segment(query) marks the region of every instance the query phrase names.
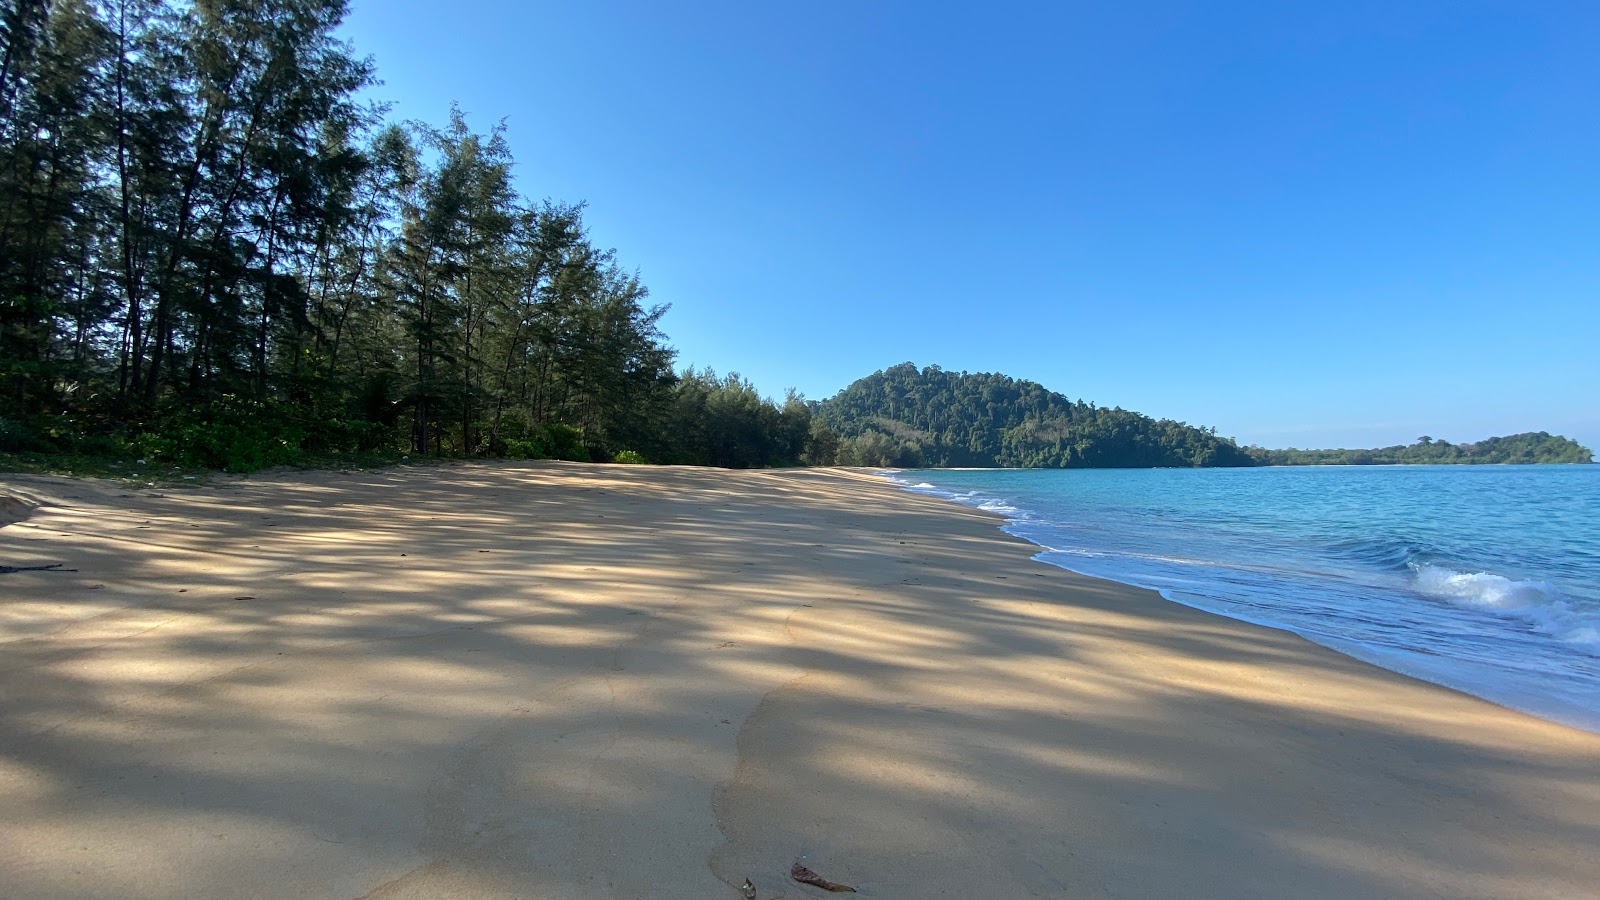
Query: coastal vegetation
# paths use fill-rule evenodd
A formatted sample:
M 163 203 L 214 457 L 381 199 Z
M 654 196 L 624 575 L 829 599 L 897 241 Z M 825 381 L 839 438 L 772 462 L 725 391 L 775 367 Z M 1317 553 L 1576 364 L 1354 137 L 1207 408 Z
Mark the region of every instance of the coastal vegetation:
M 1559 464 L 1590 463 L 1594 460 L 1592 451 L 1570 439 L 1545 432 L 1536 432 L 1489 438 L 1475 443 L 1454 444 L 1423 435 L 1413 444 L 1363 450 L 1341 449 L 1313 450 L 1272 450 L 1252 446 L 1245 449 L 1260 465 L 1384 465 L 1407 464 Z
M 838 460 L 853 465 L 1059 468 L 1249 466 L 1256 462 L 1232 441 L 1208 429 L 1066 397 L 1036 383 L 988 373 L 953 372 L 903 363 L 860 379 L 818 406 L 819 419 L 840 436 Z
M 376 69 L 335 36 L 346 0 L 18 0 L 0 14 L 0 450 L 12 459 L 136 457 L 165 464 L 246 471 L 279 464 L 374 456 L 613 458 L 734 466 L 801 463 L 810 430 L 810 409 L 797 398 L 769 401 L 738 375 L 674 371 L 674 352 L 658 325 L 664 310 L 619 256 L 589 239 L 581 204 L 531 199 L 515 189 L 512 151 L 503 125 L 479 132 L 455 109 L 443 125 L 388 121 L 384 107 L 360 100 Z
M 756 467 L 791 465 L 1113 467 L 1388 462 L 1587 462 L 1589 452 L 1564 438 L 1526 434 L 1463 446 L 1439 442 L 1369 451 L 1273 451 L 1243 447 L 1204 428 L 1066 397 L 1031 381 L 903 364 L 866 376 L 820 404 L 791 393 L 774 401 L 738 375 L 679 368 L 641 275 L 589 236 L 582 203 L 532 198 L 518 190 L 506 126 L 477 130 L 454 108 L 442 124 L 391 121 L 384 106 L 361 100 L 377 69 L 336 36 L 347 0 L 17 0 L 0 7 L 0 466 L 106 470 L 138 460 L 146 468 L 250 471 L 281 464 L 367 463 L 401 458 L 543 458 Z
M 837 443 L 836 460 L 849 465 L 909 467 L 1129 468 L 1156 467 L 1228 467 L 1284 465 L 1591 463 L 1593 452 L 1570 439 L 1543 432 L 1489 438 L 1476 443 L 1456 444 L 1423 436 L 1413 445 L 1366 450 L 1271 450 L 1254 446 L 1243 447 L 1210 429 L 1066 397 L 1039 384 L 990 373 L 954 372 L 904 363 L 862 378 L 817 406 L 817 419 Z

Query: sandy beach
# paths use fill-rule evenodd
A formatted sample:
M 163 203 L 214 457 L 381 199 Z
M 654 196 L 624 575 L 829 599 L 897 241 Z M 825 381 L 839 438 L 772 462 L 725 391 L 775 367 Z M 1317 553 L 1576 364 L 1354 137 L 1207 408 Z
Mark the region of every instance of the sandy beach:
M 1283 633 L 1197 612 L 1143 591 L 1042 565 L 990 515 L 908 493 L 866 474 L 823 470 L 747 471 L 536 463 L 282 474 L 167 488 L 41 476 L 0 475 L 0 709 L 0 895 L 12 898 L 738 898 L 747 878 L 760 898 L 828 896 L 789 877 L 795 861 L 873 898 L 1591 897 L 1600 891 L 1600 739 L 1369 666 Z

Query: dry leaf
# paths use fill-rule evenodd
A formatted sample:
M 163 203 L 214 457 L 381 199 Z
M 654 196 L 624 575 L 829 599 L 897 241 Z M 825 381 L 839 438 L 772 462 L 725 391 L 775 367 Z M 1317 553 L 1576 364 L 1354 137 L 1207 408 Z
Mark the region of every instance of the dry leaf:
M 756 900 L 757 896 L 757 889 L 748 877 L 740 887 L 741 895 L 747 900 Z
M 795 881 L 815 886 L 831 892 L 856 892 L 856 888 L 827 880 L 798 862 L 791 867 L 791 876 Z

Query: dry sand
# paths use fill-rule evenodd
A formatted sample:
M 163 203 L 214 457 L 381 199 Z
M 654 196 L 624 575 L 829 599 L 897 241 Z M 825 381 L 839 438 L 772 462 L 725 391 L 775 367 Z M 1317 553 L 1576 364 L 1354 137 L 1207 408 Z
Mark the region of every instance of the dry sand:
M 763 898 L 823 896 L 787 878 L 796 860 L 871 897 L 1595 897 L 1600 890 L 1600 739 L 1373 668 L 1284 634 L 1193 611 L 1148 593 L 1041 565 L 987 515 L 903 492 L 862 474 L 817 471 L 757 472 L 538 464 L 280 475 L 177 490 L 43 477 L 0 477 L 10 525 L 0 528 L 0 565 L 63 567 L 0 573 L 0 896 L 24 898 L 737 898 L 747 876 Z

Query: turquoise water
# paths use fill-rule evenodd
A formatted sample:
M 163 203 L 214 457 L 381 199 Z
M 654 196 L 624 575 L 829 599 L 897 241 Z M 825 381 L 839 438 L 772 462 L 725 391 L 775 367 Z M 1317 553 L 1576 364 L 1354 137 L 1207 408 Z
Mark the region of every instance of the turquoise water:
M 1037 558 L 1073 571 L 1158 590 L 1168 599 L 1215 613 L 1288 630 L 1352 656 L 1566 724 L 1600 733 L 1600 466 L 1388 466 L 1183 470 L 918 470 L 887 473 L 906 488 L 1005 513 L 1006 530 L 1043 547 Z

